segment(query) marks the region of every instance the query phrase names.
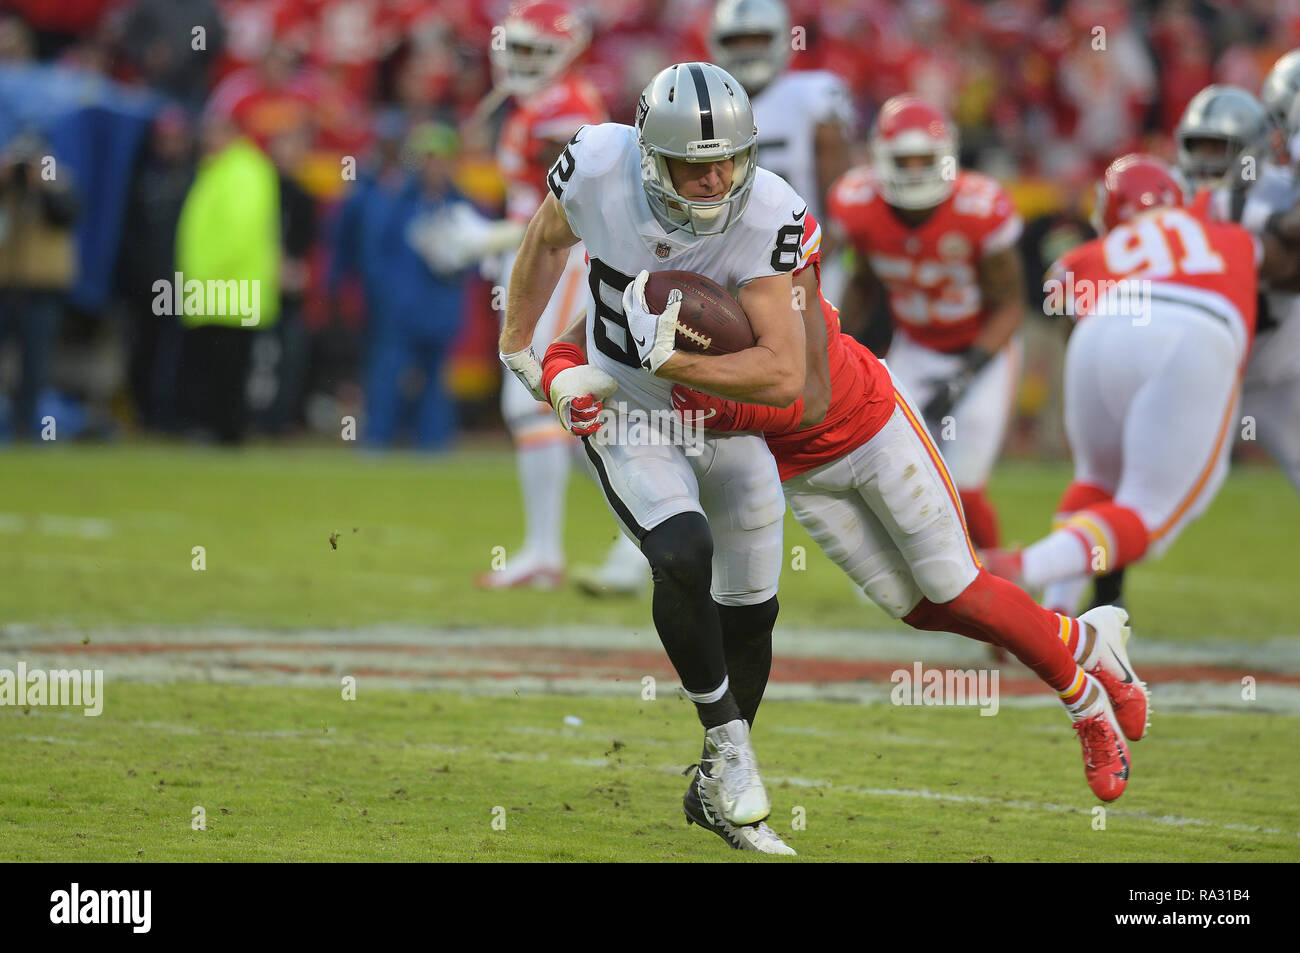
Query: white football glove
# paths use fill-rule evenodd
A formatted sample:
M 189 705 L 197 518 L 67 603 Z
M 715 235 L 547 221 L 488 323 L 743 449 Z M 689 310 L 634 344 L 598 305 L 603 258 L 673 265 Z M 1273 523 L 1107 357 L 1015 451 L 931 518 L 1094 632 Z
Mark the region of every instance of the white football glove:
M 543 368 L 531 345 L 524 349 L 510 354 L 500 353 L 501 361 L 516 377 L 537 401 L 548 402 L 548 398 L 542 388 Z
M 666 308 L 660 315 L 649 311 L 645 296 L 645 285 L 650 274 L 644 269 L 624 291 L 622 304 L 628 327 L 643 368 L 654 374 L 673 355 L 677 326 L 677 320 L 682 298 L 681 290 L 673 289 L 669 294 Z
M 565 429 L 576 436 L 583 437 L 596 433 L 600 428 L 599 415 L 603 408 L 602 401 L 618 388 L 617 382 L 603 370 L 588 364 L 567 368 L 556 375 L 550 384 L 550 402 Z

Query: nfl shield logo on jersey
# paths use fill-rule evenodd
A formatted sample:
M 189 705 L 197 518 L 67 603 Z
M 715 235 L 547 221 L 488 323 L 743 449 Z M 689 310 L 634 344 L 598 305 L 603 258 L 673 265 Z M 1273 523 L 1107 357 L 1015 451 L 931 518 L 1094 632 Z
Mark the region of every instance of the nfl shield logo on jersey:
M 654 251 L 658 259 L 663 260 L 667 259 L 671 250 L 671 246 L 665 242 L 658 242 L 655 247 Z
M 938 240 L 937 249 L 940 257 L 947 260 L 962 259 L 969 257 L 973 249 L 970 241 L 961 232 L 947 232 Z

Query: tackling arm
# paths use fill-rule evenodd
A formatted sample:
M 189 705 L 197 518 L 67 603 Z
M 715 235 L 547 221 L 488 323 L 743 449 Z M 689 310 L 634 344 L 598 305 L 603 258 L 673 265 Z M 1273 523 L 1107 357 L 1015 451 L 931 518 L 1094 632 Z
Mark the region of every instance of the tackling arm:
M 803 413 L 799 421 L 799 429 L 816 425 L 824 419 L 830 405 L 832 391 L 830 377 L 827 330 L 822 308 L 816 265 L 805 269 L 793 278 L 797 304 L 801 299 L 804 328 L 806 360 L 805 383 L 802 398 Z
M 788 273 L 754 279 L 740 289 L 738 300 L 748 316 L 756 338 L 755 346 L 729 355 L 702 355 L 676 351 L 659 368 L 658 375 L 698 390 L 741 401 L 776 407 L 788 407 L 803 394 L 806 374 L 804 322 L 795 303 L 793 283 Z

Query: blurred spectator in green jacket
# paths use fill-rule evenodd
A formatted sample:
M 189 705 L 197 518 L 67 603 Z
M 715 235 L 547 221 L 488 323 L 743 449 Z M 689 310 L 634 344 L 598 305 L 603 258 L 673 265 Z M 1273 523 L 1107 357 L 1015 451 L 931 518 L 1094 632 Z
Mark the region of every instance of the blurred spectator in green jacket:
M 183 408 L 191 421 L 210 431 L 221 443 L 234 444 L 243 440 L 248 415 L 246 390 L 254 331 L 275 326 L 280 310 L 281 233 L 279 178 L 274 164 L 252 142 L 241 136 L 231 119 L 211 115 L 205 118 L 201 134 L 203 153 L 195 179 L 181 211 L 176 248 L 177 275 L 156 285 L 155 311 L 177 314 L 186 329 L 179 384 Z

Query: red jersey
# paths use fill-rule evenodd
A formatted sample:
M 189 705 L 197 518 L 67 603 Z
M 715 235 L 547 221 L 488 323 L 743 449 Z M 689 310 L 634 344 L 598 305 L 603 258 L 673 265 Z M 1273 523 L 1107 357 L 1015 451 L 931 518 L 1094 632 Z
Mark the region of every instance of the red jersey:
M 776 460 L 782 481 L 840 458 L 873 437 L 889 419 L 895 407 L 893 383 L 886 370 L 869 350 L 850 337 L 841 333 L 838 310 L 820 294 L 820 254 L 821 228 L 810 212 L 806 218 L 799 265 L 794 274 L 813 266 L 818 277 L 818 293 L 826 329 L 832 399 L 824 419 L 818 424 L 789 433 L 765 435 L 770 450 Z
M 847 173 L 833 186 L 829 198 L 829 213 L 858 254 L 864 255 L 885 287 L 897 327 L 924 347 L 943 352 L 963 351 L 972 345 L 987 315 L 979 285 L 978 267 L 980 260 L 1013 247 L 1024 226 L 1007 193 L 996 181 L 975 172 L 959 171 L 952 193 L 919 225 L 910 225 L 884 200 L 870 167 L 863 166 Z
M 577 75 L 569 74 L 539 93 L 521 102 L 511 111 L 504 124 L 498 150 L 498 160 L 507 184 L 507 218 L 526 223 L 539 208 L 546 193 L 545 178 L 554 156 L 549 154 L 549 144 L 566 142 L 583 124 L 605 123 L 607 118 L 604 106 L 593 86 Z
M 1248 350 L 1254 334 L 1257 309 L 1259 245 L 1249 231 L 1239 225 L 1212 221 L 1203 207 L 1159 209 L 1147 212 L 1068 252 L 1050 268 L 1046 285 L 1048 310 L 1070 313 L 1079 321 L 1095 309 L 1096 300 L 1122 279 L 1127 284 L 1116 288 L 1124 297 L 1116 301 L 1125 306 L 1149 299 L 1172 299 L 1207 312 L 1224 320 Z

